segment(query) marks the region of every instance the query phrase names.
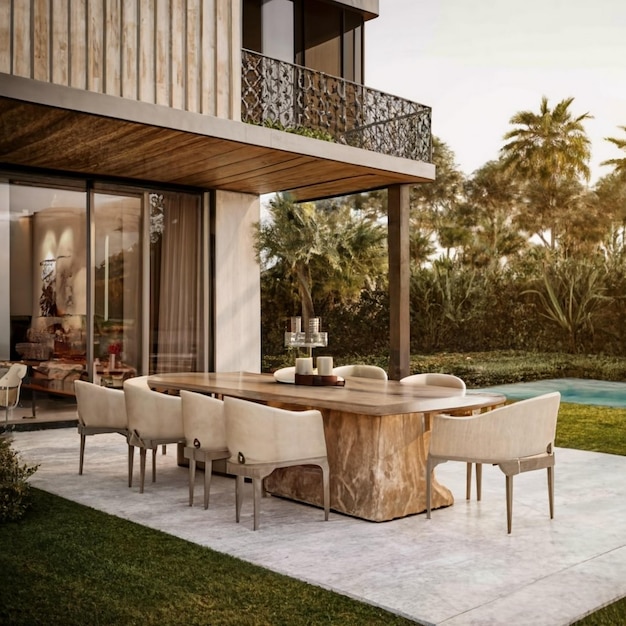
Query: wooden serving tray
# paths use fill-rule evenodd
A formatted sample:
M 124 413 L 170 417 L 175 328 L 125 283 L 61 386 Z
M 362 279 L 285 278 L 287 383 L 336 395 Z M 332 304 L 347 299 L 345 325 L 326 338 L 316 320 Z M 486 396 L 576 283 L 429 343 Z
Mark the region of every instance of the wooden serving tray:
M 294 381 L 296 385 L 321 386 L 345 386 L 345 380 L 341 377 L 332 375 L 328 376 L 314 375 L 305 375 L 296 373 Z

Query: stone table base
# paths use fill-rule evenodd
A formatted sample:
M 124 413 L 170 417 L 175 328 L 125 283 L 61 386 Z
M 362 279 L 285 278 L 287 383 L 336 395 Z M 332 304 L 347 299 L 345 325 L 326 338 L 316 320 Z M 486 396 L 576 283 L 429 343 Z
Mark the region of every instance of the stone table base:
M 426 459 L 430 433 L 424 431 L 424 416 L 419 413 L 412 413 L 378 416 L 358 414 L 322 408 L 330 470 L 330 490 L 331 508 L 335 511 L 372 521 L 386 521 L 426 511 Z M 316 505 L 322 507 L 322 487 L 321 470 L 312 466 L 299 466 L 275 470 L 266 480 L 266 489 L 273 494 Z M 436 508 L 451 505 L 454 497 L 447 488 L 433 480 L 432 507 Z M 303 406 L 294 406 L 278 403 L 270 404 L 284 408 L 302 410 Z

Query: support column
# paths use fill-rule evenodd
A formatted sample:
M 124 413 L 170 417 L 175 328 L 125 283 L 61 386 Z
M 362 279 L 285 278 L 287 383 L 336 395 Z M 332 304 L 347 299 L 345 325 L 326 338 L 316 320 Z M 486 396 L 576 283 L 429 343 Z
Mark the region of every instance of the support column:
M 388 188 L 388 233 L 390 345 L 389 379 L 398 380 L 410 374 L 410 261 L 409 238 L 409 185 L 395 185 Z

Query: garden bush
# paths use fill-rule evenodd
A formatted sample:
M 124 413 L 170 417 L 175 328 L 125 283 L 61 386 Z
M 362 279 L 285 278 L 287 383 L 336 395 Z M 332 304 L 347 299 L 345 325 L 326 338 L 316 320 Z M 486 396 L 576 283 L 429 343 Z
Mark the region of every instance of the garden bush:
M 21 463 L 18 453 L 12 447 L 10 440 L 6 437 L 0 437 L 0 522 L 16 521 L 22 518 L 31 504 L 30 486 L 27 479 L 38 469 L 38 465 L 29 465 Z

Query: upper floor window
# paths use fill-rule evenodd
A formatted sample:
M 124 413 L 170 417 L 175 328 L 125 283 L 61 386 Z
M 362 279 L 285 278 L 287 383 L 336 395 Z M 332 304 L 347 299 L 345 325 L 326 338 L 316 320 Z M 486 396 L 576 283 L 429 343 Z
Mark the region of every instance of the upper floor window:
M 360 13 L 322 0 L 243 0 L 243 47 L 270 57 L 300 65 L 359 83 L 363 82 L 363 18 Z

